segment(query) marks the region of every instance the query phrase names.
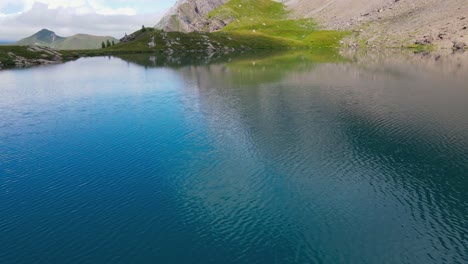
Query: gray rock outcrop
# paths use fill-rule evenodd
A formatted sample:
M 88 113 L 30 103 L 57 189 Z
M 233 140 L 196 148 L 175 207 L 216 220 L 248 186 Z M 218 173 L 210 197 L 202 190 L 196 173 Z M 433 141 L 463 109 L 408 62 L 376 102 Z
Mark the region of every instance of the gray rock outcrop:
M 156 46 L 155 41 L 155 37 L 153 37 L 155 36 L 151 37 L 151 41 L 148 43 L 148 47 L 150 48 L 154 48 Z
M 229 1 L 227 0 L 178 0 L 174 6 L 174 7 L 169 10 L 155 27 L 155 28 L 167 31 L 194 32 L 192 31 L 208 31 L 210 32 L 218 30 L 225 26 L 225 25 L 231 21 L 216 21 L 208 20 L 207 17 L 208 13 Z
M 61 53 L 53 49 L 44 47 L 33 46 L 26 48 L 30 52 L 36 53 L 36 56 L 33 56 L 33 58 L 28 58 L 18 55 L 13 52 L 8 52 L 7 54 L 14 62 L 14 67 L 26 67 L 35 65 L 39 65 L 54 64 L 62 62 L 63 58 Z

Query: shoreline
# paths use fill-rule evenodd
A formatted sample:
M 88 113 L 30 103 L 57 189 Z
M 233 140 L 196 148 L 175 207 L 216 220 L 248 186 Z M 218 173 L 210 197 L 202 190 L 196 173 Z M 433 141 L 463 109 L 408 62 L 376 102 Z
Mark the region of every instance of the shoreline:
M 339 47 L 297 47 L 293 46 L 289 47 L 247 48 L 236 50 L 226 50 L 222 49 L 216 50 L 183 50 L 161 49 L 152 50 L 148 49 L 136 50 L 126 50 L 122 49 L 114 50 L 57 50 L 45 47 L 33 46 L 0 46 L 0 70 L 20 68 L 27 68 L 44 65 L 59 64 L 76 60 L 80 58 L 107 56 L 130 55 L 134 54 L 163 55 L 167 57 L 192 56 L 202 55 L 207 57 L 216 56 L 223 56 L 247 53 L 245 52 L 284 51 L 311 50 L 319 52 L 322 50 L 334 50 L 338 53 L 343 50 L 354 50 L 355 52 L 378 51 L 396 51 L 417 53 L 437 53 L 442 51 L 446 54 L 453 54 L 459 52 L 463 53 L 467 49 L 457 50 L 442 48 L 438 48 L 431 45 L 415 45 L 403 47 L 356 46 L 343 44 Z M 5 59 L 5 54 L 10 57 Z

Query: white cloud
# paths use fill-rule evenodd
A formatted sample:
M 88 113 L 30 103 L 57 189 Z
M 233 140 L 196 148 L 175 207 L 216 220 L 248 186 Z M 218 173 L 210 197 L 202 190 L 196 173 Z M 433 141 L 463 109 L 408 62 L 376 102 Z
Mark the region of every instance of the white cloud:
M 17 40 L 30 35 L 43 28 L 46 28 L 56 32 L 59 36 L 69 36 L 74 34 L 81 33 L 100 35 L 108 35 L 116 37 L 121 37 L 126 33 L 130 33 L 140 28 L 141 25 L 152 26 L 156 24 L 166 9 L 176 1 L 172 0 L 162 0 L 158 1 L 144 0 L 135 0 L 131 1 L 125 0 L 72 0 L 0 0 L 0 40 L 4 39 Z

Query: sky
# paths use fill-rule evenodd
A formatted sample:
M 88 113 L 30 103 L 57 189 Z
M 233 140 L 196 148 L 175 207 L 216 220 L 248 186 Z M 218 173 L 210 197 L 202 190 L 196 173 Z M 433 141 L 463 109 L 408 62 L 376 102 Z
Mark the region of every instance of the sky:
M 131 33 L 140 28 L 144 25 L 148 27 L 153 26 L 157 23 L 166 10 L 170 8 L 177 0 L 0 0 L 0 40 L 18 40 L 31 35 L 44 28 L 54 31 L 57 35 L 65 37 L 78 33 L 111 36 L 120 38 L 126 33 Z

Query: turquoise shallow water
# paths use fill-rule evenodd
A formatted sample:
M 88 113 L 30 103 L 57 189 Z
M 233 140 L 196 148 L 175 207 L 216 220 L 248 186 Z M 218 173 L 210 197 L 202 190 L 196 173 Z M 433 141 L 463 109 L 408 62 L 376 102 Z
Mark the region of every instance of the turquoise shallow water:
M 299 55 L 291 58 L 264 57 L 194 65 L 144 56 L 128 56 L 124 58 L 88 58 L 60 65 L 0 72 L 0 263 L 468 263 L 468 119 L 466 115 L 468 96 L 467 77 L 404 64 L 314 63 Z

